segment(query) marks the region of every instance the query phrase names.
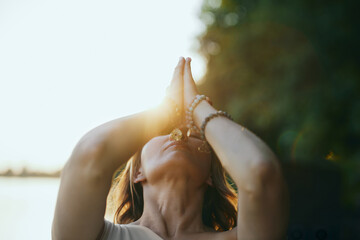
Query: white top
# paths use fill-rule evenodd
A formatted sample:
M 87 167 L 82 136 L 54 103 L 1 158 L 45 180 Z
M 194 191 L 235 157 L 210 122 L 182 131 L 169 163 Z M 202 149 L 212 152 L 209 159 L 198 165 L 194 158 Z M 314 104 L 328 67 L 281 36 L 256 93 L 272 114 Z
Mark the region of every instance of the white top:
M 150 229 L 146 227 L 138 225 L 122 224 L 115 224 L 105 219 L 104 218 L 105 224 L 104 230 L 101 236 L 100 240 L 163 240 L 162 238 L 155 233 Z

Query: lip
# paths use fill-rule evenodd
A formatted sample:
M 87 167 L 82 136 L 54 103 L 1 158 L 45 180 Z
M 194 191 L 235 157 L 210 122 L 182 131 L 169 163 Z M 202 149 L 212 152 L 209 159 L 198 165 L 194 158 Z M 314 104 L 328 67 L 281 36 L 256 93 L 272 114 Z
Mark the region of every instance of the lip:
M 173 146 L 179 147 L 183 147 L 189 150 L 189 149 L 186 143 L 185 143 L 181 141 L 173 141 L 171 142 L 165 146 L 164 151 L 169 148 Z

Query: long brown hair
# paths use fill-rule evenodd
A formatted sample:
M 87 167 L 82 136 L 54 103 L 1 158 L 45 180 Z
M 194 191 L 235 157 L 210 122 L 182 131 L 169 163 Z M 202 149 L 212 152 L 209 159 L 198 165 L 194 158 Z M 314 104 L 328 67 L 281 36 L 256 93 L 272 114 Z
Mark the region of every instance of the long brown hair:
M 234 185 L 233 181 L 223 168 L 221 163 L 214 153 L 212 153 L 211 166 L 211 170 L 212 186 L 208 187 L 204 194 L 204 199 L 202 213 L 202 218 L 204 225 L 212 228 L 217 231 L 224 231 L 229 230 L 236 226 L 237 210 L 237 199 L 236 192 L 232 185 Z M 130 160 L 115 173 L 115 177 L 107 200 L 107 215 L 110 216 L 115 212 L 113 219 L 114 223 L 121 224 L 125 224 L 133 222 L 139 219 L 143 212 L 144 203 L 143 200 L 143 189 L 141 183 L 135 183 L 132 181 L 141 164 L 141 150 L 130 158 Z

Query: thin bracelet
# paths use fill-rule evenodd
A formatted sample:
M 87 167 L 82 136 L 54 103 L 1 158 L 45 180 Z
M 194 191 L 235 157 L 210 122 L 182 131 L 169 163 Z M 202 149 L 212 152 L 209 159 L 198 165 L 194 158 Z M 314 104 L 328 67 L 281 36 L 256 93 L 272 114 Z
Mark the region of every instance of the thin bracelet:
M 231 116 L 226 112 L 220 110 L 215 113 L 209 114 L 204 120 L 201 126 L 200 132 L 201 136 L 201 139 L 204 141 L 206 141 L 205 133 L 205 129 L 207 125 L 210 120 L 216 117 L 222 116 L 226 117 L 231 120 L 233 120 Z

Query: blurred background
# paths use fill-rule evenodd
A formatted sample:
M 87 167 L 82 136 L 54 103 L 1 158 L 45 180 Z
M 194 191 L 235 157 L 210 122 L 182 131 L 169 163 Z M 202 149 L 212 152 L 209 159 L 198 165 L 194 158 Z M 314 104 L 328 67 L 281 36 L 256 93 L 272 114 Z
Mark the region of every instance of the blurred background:
M 263 139 L 278 154 L 290 192 L 290 220 L 287 233 L 288 239 L 360 239 L 360 119 L 359 38 L 360 34 L 356 22 L 359 3 L 347 1 L 281 1 L 269 0 L 237 1 L 233 0 L 171 1 L 104 1 L 66 0 L 59 2 L 41 0 L 21 1 L 1 0 L 0 8 L 0 239 L 50 239 L 51 225 L 59 182 L 59 174 L 77 142 L 86 132 L 107 121 L 156 106 L 162 99 L 179 56 L 191 57 L 194 76 L 201 91 L 212 99 L 216 108 L 229 112 L 237 122 L 245 126 Z
M 207 68 L 201 90 L 211 97 L 218 108 L 228 110 L 237 121 L 252 130 L 269 144 L 279 157 L 289 186 L 291 202 L 291 211 L 288 235 L 290 239 L 360 239 L 360 96 L 359 42 L 360 30 L 356 25 L 358 3 L 347 1 L 286 1 L 264 0 L 255 1 L 213 0 L 203 4 L 201 17 L 207 25 L 207 31 L 199 36 L 200 44 L 200 54 L 207 58 Z

